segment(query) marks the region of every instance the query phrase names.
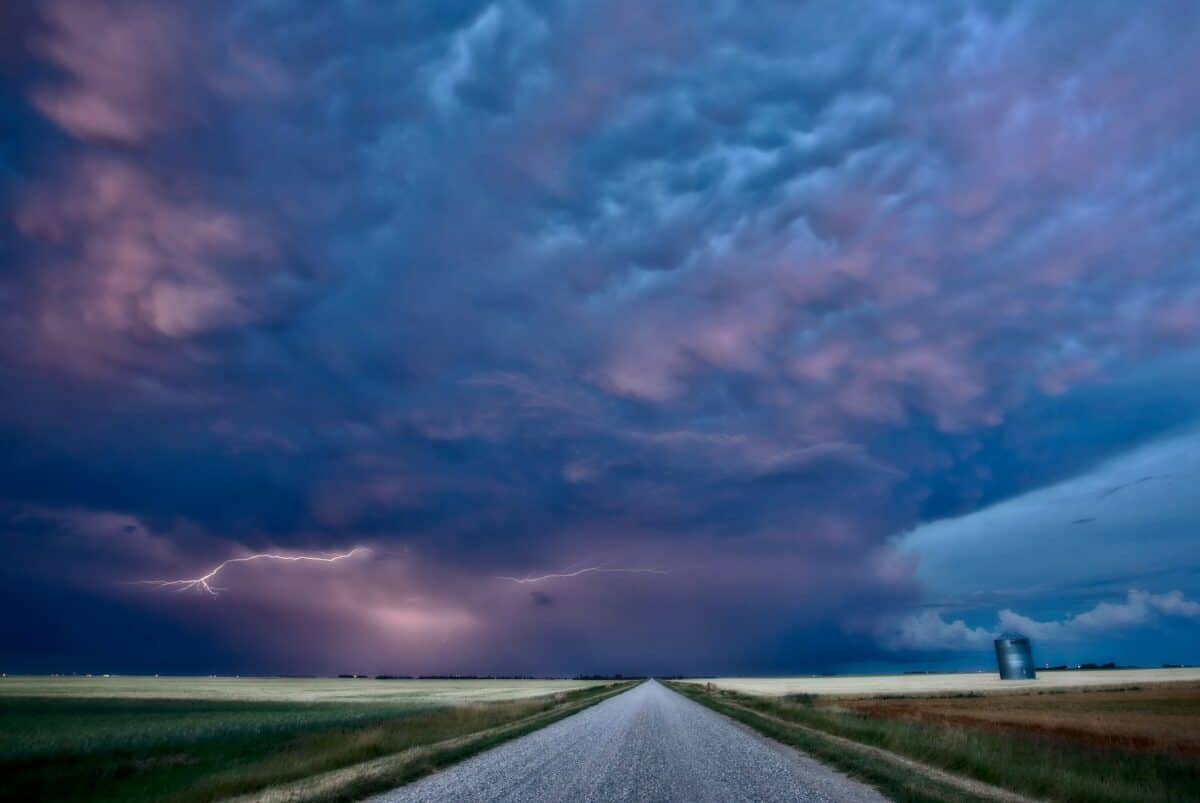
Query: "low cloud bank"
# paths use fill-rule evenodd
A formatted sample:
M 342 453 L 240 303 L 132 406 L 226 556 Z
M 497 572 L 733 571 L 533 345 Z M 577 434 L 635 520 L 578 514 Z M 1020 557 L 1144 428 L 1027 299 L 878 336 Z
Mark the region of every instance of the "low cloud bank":
M 995 628 L 971 627 L 962 619 L 947 621 L 936 611 L 928 610 L 903 618 L 883 641 L 889 649 L 930 651 L 987 649 L 1001 632 L 1015 631 L 1040 641 L 1067 641 L 1141 627 L 1165 618 L 1200 619 L 1200 602 L 1188 600 L 1179 589 L 1160 594 L 1131 589 L 1121 602 L 1101 602 L 1091 609 L 1056 621 L 1039 621 L 1009 609 L 1000 610 Z

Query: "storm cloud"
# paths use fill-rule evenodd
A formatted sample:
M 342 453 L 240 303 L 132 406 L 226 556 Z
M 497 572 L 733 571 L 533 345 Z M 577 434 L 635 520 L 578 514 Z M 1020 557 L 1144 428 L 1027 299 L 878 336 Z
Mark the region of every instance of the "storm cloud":
M 1009 604 L 1019 589 L 971 564 L 961 545 L 1013 543 L 997 529 L 954 530 L 927 549 L 922 533 L 1132 460 L 1107 487 L 1141 478 L 1139 450 L 1192 432 L 1200 313 L 1200 93 L 1199 12 L 1181 4 L 870 3 L 851 16 L 837 3 L 735 5 L 613 0 L 578 2 L 347 3 L 24 0 L 1 12 L 0 98 L 10 134 L 0 146 L 0 491 L 4 661 L 15 669 L 438 672 L 737 672 L 828 669 L 871 660 L 924 660 L 938 641 L 896 643 L 889 627 L 925 603 L 971 612 L 964 634 Z M 1102 557 L 1070 578 L 1023 578 L 1022 596 L 1044 623 L 1126 592 L 1200 594 L 1196 578 L 1156 574 L 1169 550 L 1196 547 L 1194 476 L 1175 467 L 1170 481 L 1144 483 L 1022 526 L 1028 550 L 1052 529 L 1052 561 L 1100 538 Z M 332 566 L 240 565 L 221 598 L 153 592 L 129 580 L 195 576 L 229 558 L 260 552 L 334 554 L 357 547 L 370 553 Z M 1162 494 L 1175 515 L 1157 546 L 1114 585 L 1091 587 L 1115 554 L 1143 543 L 1138 533 L 1105 527 L 1111 510 L 1142 493 Z M 592 572 L 529 588 L 496 578 L 567 574 L 582 566 L 657 567 L 667 574 Z M 1154 653 L 1200 660 L 1164 637 Z

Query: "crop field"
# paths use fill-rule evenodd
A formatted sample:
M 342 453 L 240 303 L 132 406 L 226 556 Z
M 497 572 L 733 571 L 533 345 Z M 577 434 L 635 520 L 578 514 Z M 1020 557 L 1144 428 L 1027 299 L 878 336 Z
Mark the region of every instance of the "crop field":
M 352 702 L 424 706 L 513 700 L 596 686 L 600 681 L 556 680 L 466 679 L 462 680 L 339 678 L 282 678 L 99 676 L 11 676 L 0 679 L 0 701 L 8 697 L 208 700 L 235 702 Z
M 966 693 L 1009 693 L 1019 691 L 1126 686 L 1170 682 L 1200 682 L 1200 668 L 1172 668 L 1164 669 L 1049 671 L 1040 672 L 1034 681 L 1003 681 L 994 673 L 974 673 L 769 677 L 723 677 L 683 681 L 702 684 L 710 682 L 722 689 L 760 696 L 780 696 L 798 694 L 842 696 L 900 695 Z
M 316 793 L 296 795 L 296 799 L 342 800 L 401 783 L 451 761 L 581 709 L 624 685 L 566 681 L 171 678 L 7 678 L 0 683 L 0 800 L 125 801 L 208 801 L 257 792 L 337 772 L 337 782 L 323 784 Z M 369 779 L 353 769 L 371 764 Z
M 1200 801 L 1200 680 L 1179 680 L 1193 672 L 1170 670 L 1138 673 L 1140 683 L 1127 685 L 1100 684 L 1093 675 L 1128 677 L 1130 673 L 1090 672 L 1072 689 L 1062 681 L 1085 673 L 1045 673 L 1056 682 L 1038 685 L 1005 684 L 1001 690 L 952 688 L 939 695 L 926 683 L 911 683 L 908 695 L 894 693 L 898 685 L 886 681 L 857 696 L 846 695 L 846 684 L 828 684 L 818 687 L 835 691 L 827 696 L 793 690 L 792 679 L 745 679 L 743 687 L 766 688 L 771 694 L 751 694 L 718 684 L 712 689 L 693 683 L 674 684 L 688 695 L 775 738 L 794 745 L 873 782 L 897 799 L 943 801 L 979 799 L 971 794 L 970 783 L 983 783 L 1044 800 L 1125 803 L 1161 801 Z M 902 761 L 916 761 L 930 770 L 924 779 Z M 952 774 L 959 782 L 938 786 L 937 773 Z M 939 676 L 914 676 L 915 682 Z

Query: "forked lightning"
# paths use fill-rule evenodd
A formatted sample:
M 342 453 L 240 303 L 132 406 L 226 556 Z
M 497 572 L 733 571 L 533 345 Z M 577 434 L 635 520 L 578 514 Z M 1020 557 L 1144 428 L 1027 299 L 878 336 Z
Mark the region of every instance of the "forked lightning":
M 139 584 L 150 585 L 160 588 L 174 588 L 179 591 L 202 590 L 213 596 L 218 596 L 223 589 L 213 587 L 210 583 L 221 571 L 231 564 L 267 560 L 294 562 L 315 562 L 332 563 L 352 557 L 356 554 L 368 551 L 366 547 L 356 547 L 344 554 L 330 555 L 284 555 L 272 553 L 260 553 L 229 559 L 221 563 L 207 573 L 197 578 L 150 580 L 134 581 Z

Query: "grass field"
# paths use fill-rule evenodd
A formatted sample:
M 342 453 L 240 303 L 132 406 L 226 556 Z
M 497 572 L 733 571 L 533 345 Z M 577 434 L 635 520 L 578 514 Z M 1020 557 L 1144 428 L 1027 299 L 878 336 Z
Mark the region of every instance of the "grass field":
M 887 754 L 903 757 L 951 774 L 1045 800 L 1098 803 L 1150 803 L 1154 801 L 1200 801 L 1200 682 L 1150 683 L 1108 689 L 1047 687 L 1004 693 L 959 692 L 949 695 L 898 696 L 894 694 L 854 697 L 799 694 L 752 695 L 718 687 L 710 692 L 695 683 L 678 683 L 676 687 L 701 702 L 870 781 L 899 801 L 962 801 L 988 798 L 939 783 L 914 783 L 912 770 L 886 759 Z M 846 750 L 841 739 L 888 753 Z
M 596 686 L 600 681 L 568 680 L 502 680 L 484 679 L 452 680 L 344 678 L 279 678 L 104 676 L 9 676 L 0 679 L 0 703 L 6 697 L 30 697 L 210 700 L 252 702 L 360 702 L 410 705 L 455 704 L 512 700 Z
M 0 800 L 123 801 L 208 801 L 252 792 L 435 745 L 372 776 L 369 785 L 350 773 L 312 799 L 338 800 L 399 784 L 452 760 L 575 711 L 611 693 L 616 687 L 593 682 L 549 681 L 304 680 L 181 678 L 4 678 L 0 685 Z

